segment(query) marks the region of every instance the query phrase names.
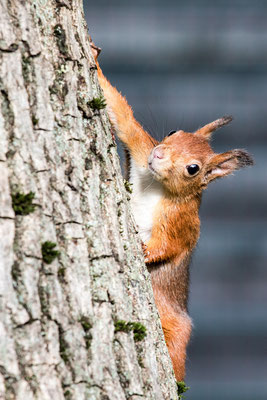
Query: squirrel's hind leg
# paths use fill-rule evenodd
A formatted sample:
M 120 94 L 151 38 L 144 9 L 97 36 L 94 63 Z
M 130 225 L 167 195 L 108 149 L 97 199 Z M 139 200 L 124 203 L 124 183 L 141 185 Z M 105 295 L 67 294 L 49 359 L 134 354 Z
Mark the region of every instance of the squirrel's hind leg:
M 156 305 L 158 309 L 165 339 L 172 362 L 177 382 L 178 381 L 183 381 L 185 376 L 186 348 L 190 338 L 192 327 L 192 323 L 190 318 L 186 312 L 179 309 L 175 310 L 170 303 L 168 298 L 158 291 L 153 287 Z

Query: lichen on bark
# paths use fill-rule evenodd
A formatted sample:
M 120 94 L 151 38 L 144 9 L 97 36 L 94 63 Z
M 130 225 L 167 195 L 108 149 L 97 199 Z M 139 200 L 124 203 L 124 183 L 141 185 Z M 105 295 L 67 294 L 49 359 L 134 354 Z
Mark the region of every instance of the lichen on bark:
M 0 255 L 0 398 L 13 399 L 142 399 L 176 399 L 175 383 L 157 312 L 154 305 L 150 279 L 145 267 L 139 241 L 129 207 L 128 197 L 121 174 L 117 153 L 106 112 L 102 107 L 90 107 L 91 100 L 102 98 L 91 51 L 81 1 L 32 0 L 24 2 L 2 0 L 0 7 Z M 12 207 L 12 196 L 17 193 L 34 193 L 34 206 L 30 213 L 15 213 Z M 146 327 L 146 336 L 139 341 L 134 339 L 134 332 L 115 331 L 114 323 L 119 320 L 132 321 Z M 42 247 L 44 243 L 56 243 L 58 254 L 46 264 Z

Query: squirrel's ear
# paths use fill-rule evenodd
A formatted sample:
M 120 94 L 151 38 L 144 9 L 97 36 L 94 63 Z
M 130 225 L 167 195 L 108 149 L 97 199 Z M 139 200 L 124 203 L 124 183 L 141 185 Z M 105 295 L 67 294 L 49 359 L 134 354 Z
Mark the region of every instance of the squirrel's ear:
M 195 132 L 195 135 L 201 136 L 203 138 L 207 140 L 209 140 L 211 136 L 212 132 L 231 122 L 233 119 L 233 117 L 231 116 L 225 116 L 212 122 L 199 129 Z
M 230 174 L 234 171 L 244 167 L 253 165 L 254 163 L 252 156 L 248 152 L 244 150 L 237 149 L 212 156 L 208 163 L 206 167 L 205 179 L 207 183 L 217 178 L 221 178 Z

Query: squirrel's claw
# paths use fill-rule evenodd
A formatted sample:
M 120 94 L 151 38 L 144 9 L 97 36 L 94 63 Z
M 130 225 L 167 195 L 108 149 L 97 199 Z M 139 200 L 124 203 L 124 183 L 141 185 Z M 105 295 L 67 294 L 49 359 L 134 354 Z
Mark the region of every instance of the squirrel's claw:
M 92 40 L 91 36 L 89 35 L 90 44 L 94 58 L 96 61 L 98 57 L 101 52 L 102 49 L 101 48 L 96 46 Z
M 146 244 L 142 242 L 142 247 L 145 260 L 145 263 L 149 263 L 150 261 L 150 251 L 148 251 L 148 248 Z

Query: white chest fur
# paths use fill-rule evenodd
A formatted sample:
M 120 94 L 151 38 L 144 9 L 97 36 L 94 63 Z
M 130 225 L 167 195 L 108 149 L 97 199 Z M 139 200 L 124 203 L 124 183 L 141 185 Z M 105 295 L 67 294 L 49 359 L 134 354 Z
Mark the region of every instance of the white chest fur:
M 161 199 L 163 195 L 163 190 L 162 186 L 159 182 L 155 181 L 151 173 L 147 169 L 143 168 L 137 166 L 133 160 L 131 160 L 130 171 L 130 181 L 133 186 L 133 192 L 131 198 L 131 205 L 135 220 L 138 227 L 139 233 L 143 242 L 146 242 L 150 239 L 153 221 L 153 216 L 156 206 Z

